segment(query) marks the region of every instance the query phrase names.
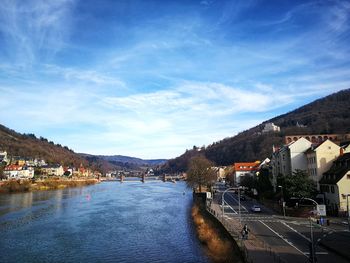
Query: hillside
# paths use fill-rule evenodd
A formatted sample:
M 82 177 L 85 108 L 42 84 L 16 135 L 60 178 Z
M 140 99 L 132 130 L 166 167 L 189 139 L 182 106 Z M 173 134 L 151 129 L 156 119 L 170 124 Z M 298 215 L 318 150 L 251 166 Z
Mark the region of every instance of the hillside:
M 73 165 L 78 168 L 80 165 L 87 166 L 95 170 L 98 170 L 105 173 L 109 170 L 117 170 L 121 169 L 132 170 L 138 170 L 144 167 L 151 167 L 163 164 L 167 161 L 165 160 L 143 160 L 139 158 L 118 155 L 110 156 L 100 156 L 76 153 L 67 147 L 57 144 L 42 137 L 37 138 L 34 134 L 20 134 L 0 124 L 0 151 L 7 151 L 10 156 L 19 156 L 25 158 L 38 158 L 43 159 L 48 163 L 59 163 L 65 165 Z
M 98 160 L 102 162 L 107 162 L 114 166 L 114 169 L 141 170 L 140 169 L 148 167 L 152 167 L 164 164 L 167 160 L 165 159 L 146 160 L 134 157 L 125 156 L 119 155 L 97 155 L 83 154 L 79 154 L 82 156 L 86 159 L 89 160 Z
M 261 160 L 271 155 L 273 145 L 277 146 L 283 144 L 283 139 L 285 135 L 304 134 L 350 133 L 350 88 L 317 100 L 290 112 L 271 119 L 261 124 L 232 137 L 216 142 L 201 150 L 193 149 L 174 159 L 168 161 L 163 167 L 164 172 L 170 172 L 185 171 L 187 168 L 187 164 L 190 157 L 199 154 L 203 154 L 218 165 L 228 165 L 235 162 Z M 272 122 L 281 127 L 281 132 L 277 133 L 260 134 L 266 122 Z M 297 124 L 305 126 L 306 127 L 298 127 Z
M 78 167 L 82 164 L 85 166 L 88 165 L 88 161 L 65 146 L 62 146 L 46 139 L 42 137 L 38 138 L 33 134 L 21 134 L 14 131 L 0 124 L 0 150 L 6 150 L 10 156 L 19 156 L 27 158 L 40 158 L 44 159 L 47 163 L 60 163 L 66 165 L 70 165 L 72 164 Z

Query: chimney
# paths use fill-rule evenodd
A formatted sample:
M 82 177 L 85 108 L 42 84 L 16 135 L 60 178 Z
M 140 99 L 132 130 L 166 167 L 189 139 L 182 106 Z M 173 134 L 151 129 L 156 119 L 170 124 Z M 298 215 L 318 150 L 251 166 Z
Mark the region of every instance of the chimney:
M 340 155 L 338 156 L 342 156 L 344 154 L 344 150 L 341 146 L 340 149 Z

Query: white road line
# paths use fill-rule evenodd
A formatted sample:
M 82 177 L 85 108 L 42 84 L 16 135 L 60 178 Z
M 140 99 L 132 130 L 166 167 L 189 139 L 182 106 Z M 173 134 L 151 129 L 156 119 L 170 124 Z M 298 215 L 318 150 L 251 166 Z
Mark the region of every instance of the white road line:
M 265 226 L 271 231 L 283 240 L 289 245 L 296 249 L 298 251 L 305 256 L 308 257 L 307 255 L 295 246 L 289 241 L 286 239 L 281 235 L 274 230 L 266 224 L 260 220 L 258 221 L 261 223 Z
M 231 206 L 224 200 L 224 209 L 225 207 L 225 202 L 226 204 L 226 208 L 227 206 L 230 207 L 234 214 L 238 214 L 235 209 Z M 225 213 L 226 213 L 226 212 L 225 211 Z
M 320 255 L 327 255 L 330 253 L 326 252 L 315 252 L 315 254 Z M 311 253 L 309 252 L 303 252 L 308 255 Z
M 285 226 L 293 231 L 303 238 L 310 242 L 312 241 L 304 235 L 300 233 L 296 230 L 284 222 L 280 222 L 284 225 L 285 225 Z
M 248 212 L 247 208 L 241 204 L 243 203 L 241 202 L 240 201 L 241 211 L 242 213 L 242 207 L 243 209 L 244 210 Z M 239 201 L 231 195 L 227 195 L 230 197 L 237 203 L 238 206 L 239 202 Z

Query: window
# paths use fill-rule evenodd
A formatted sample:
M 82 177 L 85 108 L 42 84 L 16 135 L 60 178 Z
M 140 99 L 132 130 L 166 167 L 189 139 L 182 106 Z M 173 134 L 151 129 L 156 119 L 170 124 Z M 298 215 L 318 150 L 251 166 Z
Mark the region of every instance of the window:
M 332 193 L 336 192 L 334 190 L 334 186 L 332 184 L 331 189 L 331 193 Z

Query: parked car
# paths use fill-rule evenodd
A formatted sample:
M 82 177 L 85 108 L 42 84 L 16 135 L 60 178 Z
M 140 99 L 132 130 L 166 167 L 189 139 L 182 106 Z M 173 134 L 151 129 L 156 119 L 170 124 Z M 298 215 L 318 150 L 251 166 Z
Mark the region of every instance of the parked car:
M 254 212 L 261 212 L 261 207 L 257 205 L 253 205 L 251 208 L 251 211 Z

